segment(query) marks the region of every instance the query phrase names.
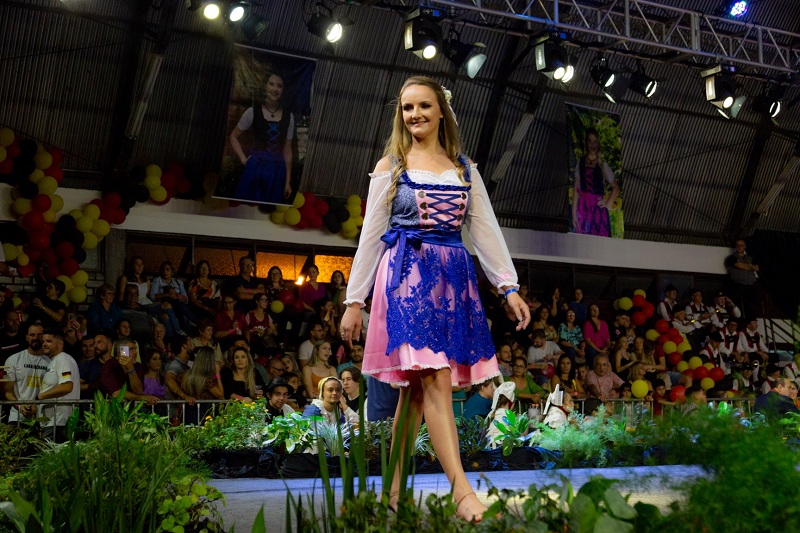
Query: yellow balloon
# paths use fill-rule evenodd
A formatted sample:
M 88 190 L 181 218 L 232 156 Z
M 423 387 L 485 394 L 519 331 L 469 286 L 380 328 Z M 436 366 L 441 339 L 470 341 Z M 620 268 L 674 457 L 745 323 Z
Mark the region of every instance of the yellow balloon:
M 51 206 L 51 210 L 57 213 L 63 209 L 64 205 L 64 200 L 60 195 L 56 194 L 51 194 L 50 197 L 52 205 Z
M 65 289 L 65 293 L 71 289 L 72 289 L 74 285 L 71 278 L 70 277 L 63 274 L 58 276 L 57 276 L 56 280 L 57 279 L 64 283 Z
M 68 306 L 72 303 L 69 298 L 69 293 L 66 289 L 65 292 L 57 299 L 60 301 L 66 306 Z
M 361 199 L 358 195 L 354 194 L 349 196 L 348 197 L 346 203 L 347 207 L 358 205 L 360 211 L 361 203 Z
M 354 220 L 356 224 L 356 226 L 361 227 L 363 224 L 363 217 L 359 215 L 360 216 L 354 217 Z
M 71 276 L 71 284 L 76 287 L 84 287 L 88 282 L 88 275 L 86 271 L 82 270 L 78 270 L 76 273 Z
M 679 361 L 675 367 L 677 371 L 681 373 L 689 368 L 689 364 L 685 361 Z
M 270 307 L 271 311 L 277 314 L 283 313 L 284 309 L 284 303 L 279 300 L 273 300 L 275 301 L 271 302 Z
M 54 193 L 58 188 L 58 182 L 53 177 L 49 176 L 45 176 L 37 183 L 38 189 L 41 194 L 45 194 L 49 195 Z
M 20 253 L 17 257 L 17 264 L 22 267 L 28 265 L 30 261 L 28 256 L 24 253 Z
M 623 297 L 619 299 L 619 309 L 627 311 L 628 310 L 630 310 L 633 305 L 631 299 L 627 297 Z
M 93 226 L 94 220 L 87 216 L 82 215 L 76 219 L 76 229 L 83 233 L 90 232 Z
M 292 207 L 286 211 L 284 215 L 284 219 L 286 224 L 292 226 L 296 225 L 301 219 L 301 214 L 297 208 Z
M 0 146 L 0 162 L 4 162 L 7 157 L 7 151 L 5 147 L 4 146 Z
M 647 383 L 643 380 L 637 380 L 632 383 L 631 391 L 633 395 L 637 398 L 643 398 L 648 394 L 649 390 Z
M 99 219 L 94 222 L 93 226 L 91 231 L 100 239 L 101 239 L 109 234 L 111 229 L 109 224 L 106 220 Z
M 156 202 L 162 202 L 166 200 L 168 195 L 167 191 L 164 187 L 159 185 L 158 187 L 150 191 L 151 195 L 151 199 Z
M 294 200 L 291 206 L 297 209 L 298 209 L 304 205 L 305 203 L 305 198 L 303 194 L 298 192 L 295 196 Z
M 659 336 L 659 333 L 654 329 L 648 329 L 645 335 L 646 339 L 647 339 L 655 343 Z
M 350 214 L 351 218 L 354 218 L 360 216 L 361 212 L 361 208 L 360 204 L 356 205 L 347 204 L 346 208 Z
M 612 304 L 612 306 L 614 310 L 618 310 L 619 308 L 619 299 L 615 299 Z
M 646 298 L 646 291 L 645 291 L 642 289 L 638 289 L 634 291 L 634 295 L 640 295 Z
M 47 151 L 41 150 L 35 154 L 34 158 L 34 162 L 37 169 L 47 169 L 51 166 L 53 162 L 52 157 Z
M 346 233 L 350 233 L 354 231 L 358 231 L 355 223 L 355 221 L 351 218 L 342 223 L 342 231 Z
M 45 222 L 50 223 L 54 223 L 57 219 L 57 213 L 51 210 L 49 210 L 42 214 L 45 221 Z
M 69 215 L 73 217 L 76 221 L 81 217 L 83 216 L 83 212 L 79 209 L 73 209 L 69 211 Z
M 709 377 L 708 377 L 701 379 L 700 385 L 702 389 L 706 391 L 714 387 L 715 383 L 713 379 Z
M 703 365 L 702 359 L 698 356 L 694 356 L 689 359 L 688 363 L 689 367 L 693 370 Z
M 664 353 L 668 355 L 677 351 L 677 346 L 674 342 L 670 341 L 668 341 L 663 344 L 663 349 Z
M 686 340 L 677 345 L 677 351 L 682 354 L 689 350 L 692 348 L 690 343 Z
M 86 300 L 87 294 L 87 290 L 83 287 L 73 287 L 69 292 L 69 297 L 72 302 L 77 304 L 82 303 Z
M 270 213 L 270 219 L 274 224 L 279 225 L 284 224 L 285 222 L 285 212 L 277 211 L 277 210 Z
M 97 236 L 90 231 L 83 233 L 83 237 L 84 237 L 83 241 L 82 248 L 86 250 L 91 250 L 96 248 L 99 242 Z
M 276 212 L 285 213 L 290 207 L 291 206 L 281 204 L 276 206 Z
M 2 247 L 6 261 L 14 261 L 19 256 L 19 251 L 16 246 L 10 243 L 3 243 Z
M 38 184 L 39 181 L 45 177 L 45 173 L 40 169 L 35 169 L 29 176 L 29 180 L 34 183 Z
M 715 366 L 713 363 L 709 362 L 708 362 L 703 365 L 703 366 L 709 370 L 711 370 L 716 367 Z
M 18 215 L 22 215 L 26 214 L 32 210 L 31 200 L 24 198 L 16 198 L 13 203 L 13 208 L 14 212 Z
M 162 174 L 162 170 L 157 164 L 151 164 L 146 167 L 146 176 L 154 176 L 160 181 Z
M 0 146 L 6 147 L 10 145 L 14 142 L 15 136 L 14 132 L 10 128 L 4 127 L 0 127 Z
M 356 227 L 355 229 L 349 230 L 347 231 L 343 230 L 342 234 L 344 238 L 349 239 L 355 238 L 358 233 L 358 229 Z
M 151 192 L 161 186 L 161 179 L 160 175 L 152 175 L 148 174 L 144 180 L 144 184 Z
M 21 298 L 15 296 L 12 300 L 14 309 L 18 309 L 22 304 L 22 302 Z
M 83 206 L 82 213 L 87 217 L 88 217 L 94 221 L 98 220 L 100 216 L 101 212 L 99 207 L 95 204 L 89 204 Z

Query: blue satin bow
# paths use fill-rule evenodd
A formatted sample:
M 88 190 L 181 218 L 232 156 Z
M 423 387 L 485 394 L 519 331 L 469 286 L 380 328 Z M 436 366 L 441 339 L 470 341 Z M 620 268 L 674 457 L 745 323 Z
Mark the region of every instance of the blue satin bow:
M 459 230 L 449 230 L 410 228 L 398 226 L 392 226 L 380 239 L 387 244 L 387 249 L 398 243 L 398 250 L 395 255 L 391 281 L 387 289 L 387 294 L 397 289 L 401 282 L 406 246 L 408 242 L 416 251 L 421 248 L 422 243 L 435 244 L 458 248 L 464 248 Z

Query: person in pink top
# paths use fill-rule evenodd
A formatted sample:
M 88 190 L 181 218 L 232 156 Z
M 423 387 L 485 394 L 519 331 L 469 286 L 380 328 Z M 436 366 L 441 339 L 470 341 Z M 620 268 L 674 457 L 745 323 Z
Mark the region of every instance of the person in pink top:
M 589 318 L 583 326 L 583 332 L 585 343 L 585 356 L 586 362 L 589 367 L 593 367 L 593 360 L 598 355 L 608 355 L 611 348 L 611 343 L 610 334 L 607 323 L 600 318 L 600 314 L 599 307 L 595 304 L 589 305 Z
M 597 355 L 594 360 L 594 369 L 588 373 L 585 380 L 584 387 L 589 397 L 597 398 L 602 402 L 611 397 L 612 390 L 621 386 L 624 382 L 621 378 L 612 371 L 608 357 L 605 355 Z

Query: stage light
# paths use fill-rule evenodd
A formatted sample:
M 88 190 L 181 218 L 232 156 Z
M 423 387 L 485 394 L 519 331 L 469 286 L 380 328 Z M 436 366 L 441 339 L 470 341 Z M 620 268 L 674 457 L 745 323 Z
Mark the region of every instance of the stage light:
M 229 5 L 228 9 L 228 13 L 227 17 L 230 22 L 239 22 L 244 19 L 244 18 L 247 13 L 247 8 L 246 4 L 242 3 L 234 2 Z
M 406 50 L 410 50 L 417 56 L 427 60 L 431 60 L 438 54 L 442 41 L 442 32 L 436 20 L 443 16 L 440 10 L 429 8 L 420 8 L 415 10 L 410 14 L 405 17 L 404 40 L 404 46 Z
M 221 12 L 219 4 L 216 2 L 207 2 L 203 7 L 203 15 L 208 19 L 212 20 L 218 18 Z
M 749 7 L 747 1 L 741 0 L 731 2 L 728 9 L 728 13 L 730 16 L 738 18 L 741 17 L 747 13 Z
M 658 81 L 655 79 L 648 76 L 643 71 L 637 71 L 632 76 L 630 86 L 630 90 L 647 98 L 651 98 L 657 90 L 658 86 Z
M 482 43 L 465 43 L 460 40 L 460 36 L 456 31 L 451 31 L 449 38 L 443 42 L 443 54 L 454 64 L 457 69 L 464 66 L 467 74 L 470 78 L 474 78 L 487 59 L 486 55 L 483 50 L 487 47 Z
M 705 94 L 708 101 L 717 107 L 726 118 L 736 117 L 745 101 L 747 97 L 736 95 L 737 85 L 733 76 L 735 72 L 735 68 L 731 66 L 726 66 L 718 65 L 701 72 L 705 85 Z
M 772 118 L 776 118 L 782 109 L 782 99 L 785 93 L 785 87 L 775 84 L 764 85 L 764 87 L 761 94 L 753 100 L 752 110 L 755 112 L 769 115 Z
M 331 43 L 335 43 L 339 41 L 343 35 L 343 24 L 336 20 L 334 20 L 331 16 L 316 12 L 309 20 L 307 24 L 308 31 L 314 35 Z
M 241 30 L 246 39 L 252 42 L 268 27 L 269 23 L 265 18 L 256 13 L 250 12 L 243 20 L 240 25 Z
M 605 58 L 601 57 L 596 59 L 594 64 L 590 71 L 592 78 L 600 87 L 604 95 L 610 102 L 615 103 L 625 94 L 631 82 L 630 78 L 623 76 L 609 67 Z
M 568 54 L 566 50 L 549 36 L 545 36 L 536 40 L 534 50 L 535 60 L 537 71 L 541 72 L 549 78 L 567 84 L 574 76 L 575 70 L 576 58 Z

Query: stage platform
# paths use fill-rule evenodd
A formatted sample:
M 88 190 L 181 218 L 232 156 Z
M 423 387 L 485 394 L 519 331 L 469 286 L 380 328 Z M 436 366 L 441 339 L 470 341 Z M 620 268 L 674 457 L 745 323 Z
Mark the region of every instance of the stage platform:
M 499 488 L 526 489 L 532 484 L 539 486 L 551 484 L 560 484 L 560 475 L 567 477 L 571 482 L 575 491 L 593 476 L 598 475 L 619 481 L 617 486 L 622 494 L 631 494 L 630 503 L 640 501 L 652 504 L 666 510 L 670 503 L 682 497 L 674 488 L 693 479 L 707 475 L 700 466 L 661 466 L 649 467 L 509 471 L 495 471 L 483 473 L 466 473 L 481 500 L 488 504 L 486 480 Z M 210 482 L 226 495 L 227 505 L 220 508 L 227 529 L 234 525 L 237 533 L 249 533 L 258 510 L 263 504 L 268 532 L 285 532 L 286 493 L 288 489 L 296 497 L 302 495 L 305 502 L 313 492 L 319 516 L 323 499 L 320 479 L 297 479 L 285 480 L 249 478 L 245 479 L 217 479 Z M 424 497 L 429 493 L 446 494 L 450 489 L 446 477 L 441 473 L 415 476 L 415 490 Z M 370 477 L 368 482 L 371 487 L 374 482 L 376 490 L 380 490 L 381 477 Z M 341 489 L 338 478 L 333 480 L 337 488 L 337 505 L 341 500 Z

